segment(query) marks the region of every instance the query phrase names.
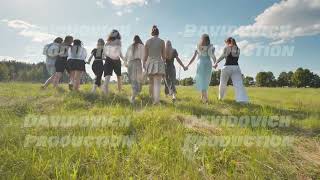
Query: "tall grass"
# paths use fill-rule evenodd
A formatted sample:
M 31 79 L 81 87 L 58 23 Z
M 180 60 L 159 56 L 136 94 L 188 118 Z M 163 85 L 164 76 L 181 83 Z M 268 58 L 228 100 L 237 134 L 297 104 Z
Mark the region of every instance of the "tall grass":
M 130 88 L 126 86 L 124 92 L 118 94 L 112 85 L 112 93 L 109 97 L 105 97 L 100 94 L 95 95 L 88 93 L 90 86 L 83 86 L 81 93 L 71 93 L 66 90 L 58 91 L 50 88 L 44 91 L 40 89 L 38 84 L 4 83 L 0 85 L 0 179 L 147 179 L 228 179 L 315 179 L 320 178 L 320 153 L 319 149 L 320 117 L 320 91 L 316 89 L 288 89 L 248 88 L 251 103 L 247 105 L 238 104 L 232 101 L 234 93 L 232 88 L 229 88 L 227 99 L 221 102 L 217 100 L 217 87 L 210 88 L 209 94 L 210 98 L 209 104 L 202 104 L 199 98 L 200 94 L 192 87 L 178 87 L 178 101 L 174 104 L 163 95 L 161 105 L 153 106 L 145 88 L 135 105 L 130 105 L 128 98 L 130 94 Z M 274 135 L 295 137 L 294 146 L 290 147 L 267 148 L 242 146 L 238 147 L 216 147 L 204 146 L 194 150 L 192 159 L 186 155 L 183 148 L 187 135 L 198 135 L 202 137 L 225 136 L 265 136 Z M 80 116 L 129 117 L 131 124 L 127 127 L 109 127 L 93 128 L 87 127 L 53 128 L 23 128 L 24 118 L 29 115 Z M 87 147 L 83 146 L 79 147 L 24 147 L 26 135 L 42 136 L 133 136 L 135 140 L 131 147 L 93 146 Z M 252 127 L 206 127 L 205 124 L 211 121 L 205 117 L 219 115 L 248 116 L 272 116 L 277 115 L 292 116 L 293 121 L 289 127 L 282 128 Z M 200 120 L 200 125 L 190 124 L 193 118 Z

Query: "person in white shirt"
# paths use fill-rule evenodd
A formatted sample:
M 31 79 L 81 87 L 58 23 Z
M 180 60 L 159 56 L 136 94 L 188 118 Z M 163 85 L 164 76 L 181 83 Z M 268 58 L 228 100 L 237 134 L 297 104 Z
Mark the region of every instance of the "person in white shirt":
M 68 55 L 69 67 L 70 71 L 74 76 L 73 81 L 74 79 L 73 86 L 73 90 L 78 91 L 79 91 L 80 83 L 80 79 L 82 75 L 85 71 L 85 61 L 87 56 L 87 52 L 85 48 L 82 47 L 82 43 L 81 40 L 77 39 L 73 41 L 73 46 L 70 47 L 68 51 Z
M 234 38 L 230 37 L 225 41 L 226 45 L 226 46 L 223 53 L 219 59 L 217 61 L 213 67 L 216 68 L 221 60 L 226 59 L 225 65 L 222 69 L 220 78 L 219 93 L 219 98 L 221 101 L 224 97 L 227 89 L 227 83 L 230 78 L 231 77 L 233 85 L 235 89 L 236 99 L 237 102 L 242 103 L 247 103 L 249 100 L 245 89 L 243 83 L 243 78 L 238 62 L 240 54 L 240 51 Z
M 120 93 L 122 89 L 121 66 L 121 62 L 120 58 L 124 60 L 121 49 L 121 37 L 120 33 L 116 30 L 114 30 L 109 34 L 105 48 L 104 46 L 103 56 L 105 59 L 104 70 L 105 82 L 104 80 L 103 90 L 105 95 L 108 95 L 109 91 L 109 86 L 108 86 L 113 73 L 114 71 L 117 76 L 118 90 Z
M 132 95 L 130 101 L 132 103 L 134 103 L 136 96 L 141 92 L 142 88 L 143 75 L 142 66 L 142 60 L 144 57 L 144 46 L 139 36 L 137 35 L 136 35 L 133 40 L 133 44 L 129 46 L 128 51 L 127 49 L 126 55 L 124 59 L 125 63 L 125 65 L 128 69 L 128 73 L 130 84 L 131 82 L 132 90 Z
M 66 36 L 63 43 L 60 45 L 58 58 L 57 59 L 55 63 L 55 67 L 56 71 L 55 76 L 53 81 L 54 87 L 58 87 L 59 82 L 62 77 L 65 70 L 69 71 L 67 65 L 67 63 L 68 51 L 71 46 L 73 42 L 73 37 L 71 36 Z M 69 72 L 69 74 L 71 80 L 71 75 Z
M 60 46 L 63 41 L 64 40 L 60 37 L 57 37 L 54 41 L 53 43 L 48 44 L 44 47 L 43 54 L 44 55 L 46 56 L 46 68 L 49 75 L 50 76 L 46 81 L 42 87 L 44 89 L 48 87 L 50 83 L 52 83 L 54 79 L 56 71 L 55 67 L 55 63 L 57 59 L 59 54 L 59 50 Z

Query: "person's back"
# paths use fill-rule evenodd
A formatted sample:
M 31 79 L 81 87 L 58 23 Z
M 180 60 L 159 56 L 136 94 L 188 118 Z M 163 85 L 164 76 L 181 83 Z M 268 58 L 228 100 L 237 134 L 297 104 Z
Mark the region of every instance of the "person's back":
M 148 59 L 158 60 L 162 60 L 162 48 L 164 47 L 162 47 L 164 43 L 164 41 L 158 37 L 152 37 L 152 38 L 148 40 L 146 44 L 148 47 L 148 55 L 149 55 Z

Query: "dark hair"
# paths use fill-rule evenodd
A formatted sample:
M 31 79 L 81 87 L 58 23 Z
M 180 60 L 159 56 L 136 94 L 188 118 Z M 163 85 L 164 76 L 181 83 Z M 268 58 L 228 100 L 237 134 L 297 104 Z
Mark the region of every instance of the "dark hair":
M 98 40 L 97 44 L 100 45 L 104 46 L 105 45 L 105 41 L 101 38 L 99 39 Z
M 159 30 L 157 26 L 155 24 L 152 28 L 151 35 L 154 36 L 158 36 L 159 34 Z
M 236 41 L 233 37 L 230 37 L 226 39 L 225 42 L 229 44 L 233 44 L 234 46 L 238 47 Z
M 60 37 L 57 37 L 54 41 L 54 43 L 59 43 L 60 45 L 63 41 L 64 40 Z
M 73 42 L 73 46 L 77 46 L 76 54 L 77 52 L 78 54 L 79 47 L 83 46 L 82 45 L 82 41 L 78 39 L 75 39 Z
M 117 40 L 121 40 L 121 36 L 119 32 L 119 31 L 114 29 L 113 31 L 112 29 L 112 31 L 109 35 L 107 39 L 107 42 L 109 42 L 119 39 Z
M 201 39 L 199 43 L 200 46 L 209 46 L 211 44 L 209 35 L 207 34 L 203 34 L 201 37 Z
M 70 45 L 73 41 L 73 37 L 68 35 L 68 36 L 65 37 L 64 42 L 65 43 L 70 43 Z
M 143 43 L 141 39 L 138 35 L 135 35 L 134 37 L 132 47 L 133 45 L 132 52 L 133 56 L 134 54 L 134 53 L 138 45 L 138 44 L 142 44 L 143 46 Z

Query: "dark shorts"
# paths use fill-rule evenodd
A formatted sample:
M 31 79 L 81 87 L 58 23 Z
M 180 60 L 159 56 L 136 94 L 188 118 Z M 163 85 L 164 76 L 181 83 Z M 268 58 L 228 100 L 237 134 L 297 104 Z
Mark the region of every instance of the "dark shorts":
M 56 72 L 60 72 L 62 73 L 66 70 L 67 66 L 67 57 L 58 57 L 55 63 Z
M 70 71 L 85 71 L 85 62 L 84 60 L 70 59 L 68 61 L 68 67 Z
M 92 69 L 95 75 L 98 76 L 102 76 L 104 69 L 103 61 L 101 60 L 95 60 L 92 65 Z
M 114 71 L 117 76 L 121 76 L 121 61 L 119 60 L 114 60 L 108 57 L 107 58 L 104 65 L 104 76 L 112 76 L 113 72 Z

